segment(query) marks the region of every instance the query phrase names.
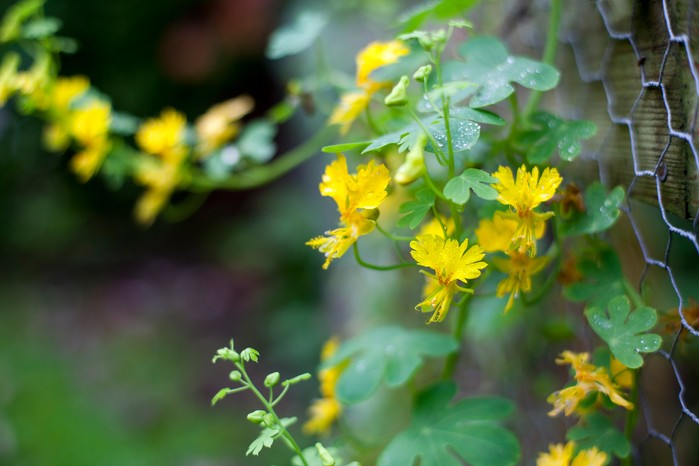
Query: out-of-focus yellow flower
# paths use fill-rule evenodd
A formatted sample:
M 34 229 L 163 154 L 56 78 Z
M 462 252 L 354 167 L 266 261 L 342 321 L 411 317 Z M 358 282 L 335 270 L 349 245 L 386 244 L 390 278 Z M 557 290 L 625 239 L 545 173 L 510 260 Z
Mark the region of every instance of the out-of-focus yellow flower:
M 512 239 L 517 228 L 517 221 L 506 218 L 496 212 L 492 220 L 484 219 L 479 221 L 479 225 L 475 231 L 479 244 L 483 247 L 486 252 L 504 251 L 505 252 L 509 250 Z
M 438 218 L 433 216 L 427 223 L 422 225 L 417 235 L 415 236 L 428 235 L 433 235 L 445 238 L 452 235 L 455 229 L 455 223 L 453 218 L 445 218 L 442 216 Z M 445 234 L 445 227 L 446 229 L 446 237 Z
M 611 356 L 610 363 L 610 370 L 611 378 L 614 383 L 620 387 L 625 389 L 629 389 L 633 388 L 634 384 L 634 371 L 623 364 L 615 358 Z
M 368 106 L 373 94 L 391 83 L 374 81 L 368 76 L 378 68 L 396 62 L 400 57 L 407 54 L 409 50 L 403 42 L 395 40 L 388 42 L 372 42 L 357 54 L 356 61 L 357 68 L 356 75 L 356 84 L 361 90 L 343 94 L 340 102 L 330 116 L 329 124 L 337 124 L 341 126 L 340 130 L 341 134 L 346 134 L 354 121 Z
M 375 92 L 380 88 L 387 84 L 384 82 L 377 82 L 368 77 L 373 71 L 383 66 L 394 63 L 402 56 L 406 55 L 410 52 L 408 48 L 402 41 L 395 40 L 387 42 L 373 42 L 368 45 L 357 55 L 356 60 L 357 69 L 356 78 L 356 86 L 366 89 L 371 93 Z
M 87 146 L 82 150 L 74 155 L 70 161 L 70 166 L 73 172 L 77 174 L 81 181 L 85 182 L 93 176 L 99 168 L 111 147 L 111 143 L 107 139 Z
M 342 406 L 336 398 L 335 389 L 338 380 L 346 366 L 346 362 L 337 366 L 321 370 L 318 375 L 320 383 L 320 391 L 323 398 L 314 400 L 309 409 L 310 415 L 310 419 L 304 424 L 303 429 L 306 434 L 327 434 L 335 421 L 340 415 L 342 411 Z M 321 361 L 325 361 L 334 355 L 339 345 L 339 341 L 335 336 L 325 343 L 321 351 Z
M 180 169 L 179 164 L 159 160 L 150 158 L 142 160 L 138 166 L 134 177 L 136 182 L 147 187 L 147 189 L 137 202 L 135 209 L 135 216 L 138 222 L 144 225 L 152 223 L 155 218 L 167 202 L 170 196 L 180 181 Z
M 173 109 L 169 108 L 162 111 L 160 117 L 150 119 L 143 123 L 135 135 L 135 139 L 139 147 L 146 152 L 150 154 L 156 155 L 166 160 L 173 159 L 177 162 L 182 158 L 186 151 L 184 143 L 186 120 L 185 116 L 181 113 Z
M 111 118 L 111 108 L 108 103 L 95 100 L 87 105 L 68 114 L 68 133 L 83 149 L 75 154 L 70 163 L 72 169 L 83 182 L 89 180 L 99 168 L 111 148 L 111 144 L 108 137 Z M 57 125 L 54 135 L 56 143 L 60 143 L 62 129 Z
M 562 444 L 549 445 L 549 453 L 540 453 L 537 459 L 536 466 L 602 466 L 607 462 L 607 457 L 606 453 L 600 451 L 595 447 L 588 450 L 580 450 L 573 459 L 573 455 L 575 446 L 574 442 L 568 442 L 565 446 Z
M 510 310 L 516 297 L 518 297 L 520 292 L 527 293 L 531 291 L 531 277 L 542 270 L 548 262 L 549 257 L 531 257 L 527 254 L 523 254 L 516 252 L 510 254 L 508 258 L 493 258 L 492 261 L 497 268 L 509 276 L 497 285 L 496 293 L 499 298 L 509 293 L 510 295 L 505 308 L 506 312 Z
M 200 156 L 205 156 L 236 136 L 240 130 L 239 120 L 252 111 L 254 107 L 254 100 L 246 94 L 226 101 L 213 106 L 203 115 L 198 118 L 195 122 L 195 128 L 199 143 L 197 147 Z
M 546 168 L 539 178 L 539 169 L 535 166 L 530 173 L 524 165 L 519 168 L 515 179 L 510 168 L 501 166 L 493 175 L 500 182 L 491 186 L 499 192 L 497 200 L 504 205 L 509 205 L 514 211 L 501 214 L 506 218 L 517 222 L 517 228 L 514 233 L 512 241 L 512 248 L 522 253 L 527 252 L 533 257 L 536 253 L 536 239 L 539 232 L 543 233 L 545 221 L 552 216 L 553 212 L 541 213 L 532 210 L 542 203 L 552 198 L 562 179 L 555 168 Z
M 52 123 L 45 125 L 43 132 L 43 141 L 48 150 L 58 152 L 67 149 L 70 143 L 70 136 L 64 127 L 64 126 L 58 123 Z
M 597 392 L 607 395 L 613 403 L 628 410 L 633 409 L 633 404 L 624 398 L 617 386 L 613 383 L 604 367 L 597 367 L 589 362 L 589 353 L 574 353 L 570 351 L 564 351 L 556 361 L 557 364 L 570 364 L 575 372 L 575 385 L 553 393 L 546 400 L 555 407 L 549 412 L 549 416 L 556 416 L 562 411 L 568 416 L 578 409 L 578 404 L 590 393 Z
M 427 274 L 440 285 L 436 290 L 426 297 L 424 301 L 418 304 L 415 308 L 423 312 L 434 312 L 428 323 L 441 321 L 445 318 L 455 294 L 458 290 L 470 292 L 469 290 L 459 286 L 457 282 L 465 282 L 476 278 L 481 275 L 481 270 L 488 265 L 480 260 L 486 255 L 480 246 L 474 245 L 469 249 L 467 239 L 461 244 L 456 240 L 433 235 L 421 235 L 410 243 L 412 256 L 419 265 L 432 269 L 435 274 Z
M 108 135 L 111 118 L 111 108 L 108 103 L 95 100 L 85 106 L 75 110 L 70 116 L 69 125 L 69 132 L 74 139 L 83 146 L 101 145 Z
M 81 76 L 73 76 L 71 77 L 59 77 L 55 82 L 52 88 L 48 91 L 45 99 L 40 103 L 40 107 L 51 111 L 59 115 L 68 111 L 73 100 L 82 95 L 89 89 L 90 84 L 88 78 Z
M 340 102 L 335 108 L 332 113 L 329 120 L 329 124 L 335 124 L 340 125 L 340 133 L 344 135 L 348 132 L 353 122 L 366 108 L 370 101 L 371 95 L 363 91 L 346 93 L 342 95 Z
M 19 64 L 19 56 L 13 53 L 9 53 L 4 56 L 2 64 L 0 67 L 0 106 L 4 106 L 7 101 L 16 91 L 16 85 L 15 81 Z

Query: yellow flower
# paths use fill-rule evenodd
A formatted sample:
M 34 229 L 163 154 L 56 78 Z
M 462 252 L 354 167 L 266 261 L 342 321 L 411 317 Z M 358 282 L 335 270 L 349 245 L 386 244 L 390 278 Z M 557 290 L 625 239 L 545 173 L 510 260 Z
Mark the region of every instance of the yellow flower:
M 554 405 L 553 409 L 547 415 L 555 416 L 564 410 L 566 417 L 578 409 L 578 404 L 590 393 L 597 392 L 606 395 L 615 404 L 629 410 L 633 408 L 633 404 L 624 398 L 617 386 L 613 383 L 604 367 L 597 367 L 589 362 L 589 353 L 574 353 L 570 351 L 564 351 L 556 361 L 558 365 L 570 364 L 575 372 L 575 385 L 553 393 L 546 400 Z
M 534 212 L 534 208 L 552 198 L 562 179 L 555 168 L 546 168 L 539 178 L 539 169 L 535 166 L 529 174 L 524 165 L 518 169 L 516 181 L 510 168 L 501 166 L 493 175 L 500 182 L 492 185 L 499 193 L 497 200 L 503 204 L 511 206 L 514 211 L 503 214 L 507 219 L 515 220 L 518 226 L 513 236 L 512 247 L 522 253 L 527 252 L 533 257 L 536 253 L 536 241 L 538 232 L 542 232 L 544 222 L 554 214 L 552 212 L 542 213 Z
M 108 134 L 111 117 L 111 108 L 108 103 L 95 100 L 91 102 L 86 106 L 76 110 L 71 114 L 69 122 L 69 132 L 77 142 L 84 146 L 102 145 Z
M 366 219 L 362 213 L 355 212 L 348 216 L 343 216 L 341 223 L 346 226 L 325 232 L 325 236 L 320 236 L 313 238 L 304 244 L 318 250 L 325 255 L 326 259 L 322 267 L 324 269 L 328 268 L 333 259 L 341 257 L 357 240 L 360 236 L 368 234 L 374 229 L 375 223 L 374 221 Z
M 573 454 L 575 446 L 574 442 L 568 442 L 565 446 L 561 444 L 549 445 L 549 453 L 540 453 L 535 466 L 601 466 L 605 464 L 607 460 L 607 454 L 599 451 L 596 447 L 586 450 L 580 450 L 573 459 Z
M 565 446 L 562 444 L 549 445 L 549 453 L 540 453 L 537 459 L 536 466 L 568 466 L 572 457 L 575 444 L 572 442 L 568 442 Z
M 83 76 L 73 76 L 71 77 L 59 77 L 54 84 L 47 96 L 41 104 L 41 108 L 48 109 L 54 112 L 60 114 L 68 111 L 73 100 L 85 93 L 89 88 L 89 80 Z
M 371 95 L 363 91 L 346 93 L 342 95 L 340 103 L 336 106 L 331 115 L 329 121 L 331 125 L 335 124 L 340 125 L 340 133 L 344 135 L 348 132 L 353 122 L 367 107 L 370 101 Z
M 16 87 L 15 83 L 19 61 L 19 56 L 13 53 L 9 53 L 4 56 L 2 64 L 0 67 L 0 106 L 4 106 L 7 101 L 16 91 Z
M 615 384 L 622 388 L 629 389 L 633 388 L 634 384 L 633 370 L 629 368 L 613 357 L 611 357 L 610 362 L 610 371 L 611 377 Z
M 321 370 L 318 375 L 320 382 L 320 391 L 323 397 L 313 401 L 309 409 L 310 413 L 310 419 L 304 424 L 303 429 L 306 434 L 323 434 L 327 433 L 334 422 L 340 415 L 342 411 L 342 406 L 336 398 L 335 389 L 338 380 L 342 372 L 346 366 L 346 362 L 339 365 Z M 339 345 L 339 341 L 335 336 L 326 342 L 321 351 L 321 361 L 325 361 L 334 355 Z
M 149 189 L 141 195 L 136 204 L 134 211 L 134 215 L 137 221 L 142 225 L 150 225 L 169 199 L 171 192 L 165 190 Z
M 146 191 L 139 199 L 135 207 L 135 216 L 138 222 L 144 225 L 152 223 L 155 218 L 167 202 L 180 180 L 180 171 L 179 164 L 155 159 L 151 158 L 141 160 L 136 169 L 134 178 L 136 182 L 147 187 Z
M 244 95 L 226 101 L 213 106 L 203 115 L 198 118 L 195 123 L 195 128 L 199 142 L 198 146 L 198 150 L 201 155 L 205 155 L 221 146 L 226 142 L 234 138 L 238 133 L 240 129 L 239 120 L 246 115 L 251 112 L 254 106 L 254 102 L 251 97 Z
M 137 143 L 141 149 L 148 153 L 162 157 L 164 159 L 173 159 L 177 161 L 181 159 L 185 152 L 184 139 L 185 133 L 186 119 L 184 115 L 172 109 L 164 109 L 159 118 L 152 118 L 143 123 L 136 133 L 135 138 Z
M 517 252 L 512 252 L 507 259 L 501 258 L 493 258 L 493 262 L 498 269 L 508 274 L 508 277 L 501 281 L 498 285 L 496 291 L 498 297 L 504 296 L 508 293 L 511 293 L 505 308 L 506 312 L 510 310 L 513 304 L 515 298 L 519 296 L 520 291 L 526 293 L 531 291 L 531 276 L 541 271 L 548 262 L 549 258 L 545 257 L 533 258 L 526 254 L 522 254 Z
M 346 161 L 344 155 L 339 155 L 337 160 L 327 166 L 319 187 L 321 195 L 331 197 L 336 202 L 340 216 L 340 228 L 326 232 L 324 236 L 320 236 L 309 240 L 306 244 L 325 254 L 326 258 L 323 268 L 327 269 L 332 260 L 340 257 L 355 243 L 359 236 L 365 235 L 372 231 L 375 225 L 374 221 L 367 218 L 367 212 L 360 212 L 359 209 L 376 209 L 387 196 L 386 188 L 390 180 L 388 169 L 382 164 L 377 165 L 373 160 L 365 165 L 357 166 L 357 174 L 349 174 Z
M 426 235 L 433 235 L 445 238 L 453 233 L 455 229 L 455 223 L 453 218 L 446 219 L 442 215 L 440 218 L 432 217 L 430 221 L 422 225 L 417 236 Z M 446 228 L 446 237 L 445 234 L 444 228 Z
M 403 42 L 396 40 L 386 42 L 374 42 L 369 44 L 357 55 L 356 60 L 357 69 L 356 78 L 357 86 L 368 90 L 373 93 L 386 84 L 374 81 L 369 76 L 373 71 L 383 66 L 396 62 L 400 57 L 408 54 L 409 50 Z
M 99 168 L 108 152 L 111 147 L 111 145 L 107 139 L 87 146 L 81 151 L 75 154 L 70 161 L 70 166 L 73 172 L 77 174 L 81 181 L 85 182 L 91 178 Z
M 595 446 L 591 449 L 587 450 L 583 450 L 578 453 L 572 462 L 570 466 L 603 466 L 607 461 L 607 456 L 605 452 L 601 452 Z
M 517 228 L 517 222 L 496 213 L 492 220 L 484 219 L 480 221 L 478 227 L 475 231 L 479 244 L 483 247 L 486 252 L 505 251 L 509 250 L 512 239 Z
M 340 102 L 330 116 L 329 123 L 341 125 L 340 132 L 346 134 L 354 121 L 368 106 L 372 95 L 380 89 L 390 83 L 373 81 L 369 76 L 375 69 L 395 62 L 402 56 L 407 54 L 410 50 L 400 41 L 392 41 L 388 42 L 373 42 L 359 52 L 356 58 L 357 69 L 356 74 L 356 84 L 361 90 L 344 94 Z
M 65 129 L 64 126 L 58 123 L 52 123 L 45 126 L 43 132 L 43 141 L 48 150 L 57 152 L 66 150 L 70 143 L 70 136 Z
M 438 282 L 440 286 L 415 308 L 423 312 L 433 312 L 429 322 L 441 321 L 445 318 L 455 294 L 458 290 L 465 291 L 471 291 L 461 287 L 457 283 L 477 278 L 481 274 L 481 270 L 488 265 L 480 260 L 485 256 L 483 249 L 479 246 L 475 245 L 468 249 L 468 239 L 461 244 L 456 240 L 433 235 L 421 235 L 410 243 L 412 256 L 419 265 L 430 268 L 434 271 L 434 275 L 428 274 Z

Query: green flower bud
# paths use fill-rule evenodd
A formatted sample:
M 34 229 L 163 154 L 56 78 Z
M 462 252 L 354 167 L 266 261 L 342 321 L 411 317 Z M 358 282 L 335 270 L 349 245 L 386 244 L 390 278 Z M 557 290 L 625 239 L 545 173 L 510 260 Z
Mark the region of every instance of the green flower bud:
M 251 422 L 255 424 L 260 424 L 264 419 L 267 414 L 264 410 L 255 410 L 247 415 L 247 419 Z
M 428 65 L 421 66 L 413 75 L 413 79 L 414 79 L 419 82 L 423 82 L 428 78 L 432 71 L 432 66 L 428 64 Z
M 273 415 L 269 413 L 265 413 L 261 424 L 265 426 L 266 427 L 271 427 L 275 425 L 276 423 L 276 417 Z
M 273 372 L 266 376 L 265 380 L 264 381 L 264 385 L 269 388 L 276 386 L 279 382 L 280 378 L 280 376 L 279 372 Z
M 425 169 L 424 156 L 424 148 L 427 141 L 427 137 L 425 133 L 421 133 L 416 142 L 407 154 L 405 162 L 397 169 L 394 179 L 398 184 L 404 185 L 409 184 L 421 177 Z
M 324 447 L 319 441 L 315 446 L 318 452 L 319 457 L 323 466 L 333 466 L 336 464 L 335 460 L 332 456 Z
M 236 370 L 230 372 L 229 377 L 230 380 L 234 382 L 238 382 L 242 380 L 242 375 L 240 371 Z
M 283 387 L 284 386 L 291 385 L 307 380 L 311 378 L 311 374 L 309 373 L 304 373 L 302 374 L 297 376 L 291 379 L 286 380 L 282 382 Z
M 230 348 L 220 348 L 217 352 L 212 361 L 215 363 L 218 359 L 222 359 L 230 361 L 236 363 L 240 361 L 240 354 Z
M 399 81 L 394 87 L 384 101 L 385 105 L 391 107 L 398 106 L 402 106 L 408 103 L 407 90 L 408 85 L 409 86 L 410 82 L 407 76 L 402 76 Z

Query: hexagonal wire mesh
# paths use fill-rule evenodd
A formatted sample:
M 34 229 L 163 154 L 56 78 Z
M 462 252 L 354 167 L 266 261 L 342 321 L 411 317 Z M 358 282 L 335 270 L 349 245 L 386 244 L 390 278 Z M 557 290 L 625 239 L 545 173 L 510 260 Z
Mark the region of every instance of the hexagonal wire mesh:
M 594 157 L 600 166 L 600 176 L 608 185 L 621 184 L 628 188 L 625 209 L 629 233 L 619 254 L 639 256 L 638 287 L 648 295 L 655 284 L 665 282 L 670 293 L 653 303 L 662 311 L 668 310 L 667 319 L 677 322 L 662 350 L 646 359 L 639 386 L 643 420 L 637 428 L 638 439 L 634 453 L 636 464 L 667 464 L 688 466 L 699 463 L 699 424 L 698 367 L 687 355 L 699 342 L 699 310 L 689 297 L 699 298 L 699 240 L 699 154 L 697 138 L 699 107 L 699 0 L 577 0 L 565 3 L 566 19 L 560 38 L 570 45 L 582 81 L 591 87 L 601 87 L 596 103 L 606 97 L 608 118 L 602 125 Z M 579 116 L 599 121 L 596 105 L 587 102 L 585 110 L 576 110 Z M 677 303 L 663 308 L 663 303 Z

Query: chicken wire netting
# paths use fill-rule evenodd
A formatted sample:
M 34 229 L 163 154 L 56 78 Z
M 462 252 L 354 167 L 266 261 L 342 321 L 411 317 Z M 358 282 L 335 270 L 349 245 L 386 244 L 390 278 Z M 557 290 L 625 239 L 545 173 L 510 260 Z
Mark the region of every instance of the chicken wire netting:
M 569 97 L 572 116 L 594 120 L 599 128 L 597 138 L 589 147 L 593 153 L 587 157 L 598 162 L 600 179 L 610 187 L 619 184 L 626 187 L 625 214 L 612 236 L 627 273 L 650 304 L 657 308 L 661 317 L 659 327 L 665 330 L 663 350 L 647 357 L 641 373 L 639 391 L 642 414 L 634 434 L 634 464 L 689 466 L 699 464 L 699 364 L 696 357 L 699 340 L 699 310 L 694 299 L 699 298 L 699 162 L 697 131 L 699 113 L 699 0 L 569 0 L 564 3 L 564 20 L 559 39 L 568 45 L 570 65 L 577 66 L 581 82 L 570 84 L 563 90 Z

